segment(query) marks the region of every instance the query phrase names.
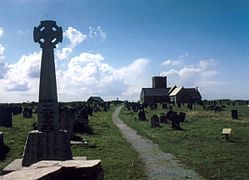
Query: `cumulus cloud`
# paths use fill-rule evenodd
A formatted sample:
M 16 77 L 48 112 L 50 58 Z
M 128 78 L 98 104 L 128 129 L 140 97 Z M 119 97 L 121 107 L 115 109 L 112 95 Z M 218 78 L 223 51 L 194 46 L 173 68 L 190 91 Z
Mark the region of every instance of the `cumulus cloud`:
M 96 27 L 89 26 L 89 37 L 92 38 L 98 38 L 102 41 L 104 41 L 107 37 L 106 33 L 104 32 L 100 26 Z
M 86 97 L 91 95 L 112 96 L 112 98 L 121 97 L 127 95 L 135 94 L 137 99 L 139 96 L 140 90 L 134 91 L 134 88 L 129 88 L 136 86 L 139 80 L 139 76 L 143 73 L 148 63 L 148 59 L 139 59 L 135 60 L 130 64 L 126 67 L 114 68 L 110 65 L 104 62 L 104 58 L 101 54 L 97 53 L 88 53 L 84 52 L 77 56 L 72 58 L 68 64 L 68 68 L 64 71 L 59 71 L 57 77 L 59 78 L 58 82 L 60 82 L 59 87 L 59 92 L 64 95 L 68 94 L 78 94 Z
M 6 86 L 6 90 L 9 91 L 26 91 L 31 90 L 36 88 L 38 88 L 33 86 L 35 80 L 36 82 L 38 77 L 39 79 L 40 66 L 41 56 L 41 52 L 37 53 L 36 51 L 35 53 L 28 55 L 23 55 L 17 63 L 8 65 L 8 70 L 6 74 L 4 79 Z
M 68 27 L 68 29 L 64 32 L 64 36 L 70 40 L 70 46 L 73 48 L 84 41 L 87 37 L 88 36 L 82 33 L 76 29 L 72 27 Z
M 68 29 L 63 33 L 64 37 L 70 41 L 70 44 L 69 44 L 65 47 L 60 50 L 60 49 L 56 51 L 56 55 L 57 59 L 61 60 L 68 59 L 70 55 L 73 51 L 75 47 L 81 43 L 86 40 L 87 36 L 78 30 L 72 27 L 68 27 Z
M 161 75 L 165 75 L 168 76 L 169 81 L 176 84 L 190 86 L 202 86 L 205 84 L 222 84 L 221 82 L 217 83 L 216 82 L 214 78 L 219 72 L 217 71 L 215 67 L 217 62 L 213 59 L 210 59 L 206 60 L 201 60 L 196 64 L 185 65 L 184 67 L 177 70 L 178 69 L 171 69 L 168 71 L 162 72 Z

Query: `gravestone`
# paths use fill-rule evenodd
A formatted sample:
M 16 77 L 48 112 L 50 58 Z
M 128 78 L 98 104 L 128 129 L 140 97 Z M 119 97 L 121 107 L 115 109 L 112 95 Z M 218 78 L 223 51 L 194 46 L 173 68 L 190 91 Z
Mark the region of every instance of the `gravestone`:
M 28 136 L 25 146 L 23 158 L 22 163 L 23 166 L 28 166 L 41 160 L 68 160 L 72 159 L 72 155 L 69 136 L 67 131 L 59 129 L 58 114 L 58 109 L 57 90 L 55 70 L 54 55 L 54 49 L 57 43 L 62 42 L 62 28 L 57 26 L 55 21 L 51 21 L 41 21 L 41 24 L 37 27 L 34 28 L 34 34 L 33 32 L 34 41 L 39 43 L 42 50 L 42 56 L 40 76 L 39 99 L 38 110 L 37 114 L 38 118 L 38 130 L 31 131 Z
M 6 157 L 6 155 L 9 151 L 10 150 L 9 147 L 7 147 L 4 143 L 4 141 L 3 132 L 0 132 L 0 160 L 4 160 Z
M 70 139 L 72 138 L 74 134 L 73 131 L 74 119 L 75 121 L 74 116 L 73 110 L 72 112 L 69 108 L 68 108 L 66 106 L 61 114 L 60 125 L 60 129 L 65 130 L 68 132 Z
M 12 108 L 7 106 L 1 106 L 0 109 L 0 126 L 8 127 L 12 127 Z
M 75 122 L 73 126 L 73 132 L 77 133 L 77 132 L 81 133 L 85 133 L 92 134 L 93 133 L 92 130 L 89 125 L 88 114 L 88 109 L 85 107 L 81 109 L 80 108 L 78 116 L 76 118 Z
M 167 123 L 167 117 L 164 113 L 160 115 L 160 123 Z
M 180 122 L 184 122 L 185 121 L 186 113 L 182 112 L 180 112 L 178 116 L 179 118 L 179 120 Z
M 177 112 L 173 112 L 171 120 L 171 124 L 172 126 L 171 127 L 176 130 L 181 130 L 180 124 L 179 115 L 177 115 Z
M 31 108 L 25 107 L 23 111 L 23 118 L 32 118 L 32 109 Z
M 178 103 L 178 108 L 181 108 L 181 103 Z
M 238 111 L 236 110 L 231 110 L 231 113 L 232 119 L 236 119 L 237 121 L 238 117 Z
M 17 115 L 22 113 L 22 107 L 20 106 L 16 106 L 12 107 L 12 109 L 13 115 Z
M 157 115 L 153 115 L 151 118 L 151 126 L 152 128 L 159 127 L 159 117 Z
M 146 121 L 146 115 L 144 109 L 140 109 L 138 114 L 140 122 L 141 121 Z

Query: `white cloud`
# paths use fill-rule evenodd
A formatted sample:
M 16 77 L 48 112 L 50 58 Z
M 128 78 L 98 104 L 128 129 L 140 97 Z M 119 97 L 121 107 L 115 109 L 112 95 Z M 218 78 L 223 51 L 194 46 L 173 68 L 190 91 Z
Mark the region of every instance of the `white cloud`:
M 186 65 L 182 68 L 177 70 L 178 69 L 171 69 L 168 71 L 162 72 L 161 75 L 165 75 L 168 76 L 168 81 L 171 82 L 171 86 L 175 84 L 179 86 L 183 85 L 184 86 L 188 86 L 193 87 L 198 86 L 203 88 L 204 89 L 209 85 L 223 85 L 227 83 L 223 82 L 220 82 L 215 79 L 215 76 L 219 73 L 216 69 L 216 64 L 217 62 L 213 59 L 209 59 L 207 60 L 201 60 L 196 64 Z
M 65 31 L 64 36 L 70 40 L 70 47 L 73 48 L 84 41 L 87 37 L 88 36 L 82 33 L 76 29 L 72 27 L 67 27 L 69 28 Z
M 171 59 L 164 61 L 162 64 L 162 66 L 176 66 L 180 64 L 181 62 L 178 60 L 173 61 L 175 60 L 169 60 Z
M 118 97 L 121 99 L 138 100 L 141 88 L 144 85 L 141 79 L 145 73 L 148 66 L 149 60 L 144 58 L 136 59 L 131 63 L 121 67 L 116 68 L 105 62 L 102 54 L 98 53 L 91 53 L 83 52 L 76 56 L 70 57 L 77 45 L 84 41 L 87 37 L 75 28 L 69 27 L 64 34 L 65 38 L 69 38 L 69 44 L 62 48 L 58 47 L 56 53 L 56 57 L 58 60 L 63 59 L 69 59 L 61 65 L 59 61 L 56 69 L 58 96 L 60 101 L 85 100 L 92 95 L 99 95 L 106 99 L 115 99 Z M 35 52 L 31 54 L 21 56 L 17 62 L 9 65 L 0 60 L 0 82 L 1 101 L 11 102 L 24 101 L 37 101 L 38 97 L 39 80 L 41 57 L 41 51 L 39 52 Z M 98 27 L 98 38 L 106 39 L 106 34 Z M 4 47 L 0 45 L 0 54 L 4 55 Z
M 107 37 L 106 33 L 104 32 L 100 26 L 96 27 L 89 26 L 89 37 L 92 38 L 98 38 L 102 41 L 104 41 Z
M 65 47 L 60 50 L 61 49 L 57 49 L 56 51 L 56 55 L 57 59 L 62 60 L 68 59 L 71 54 L 76 46 L 83 42 L 87 37 L 88 36 L 82 33 L 78 30 L 72 27 L 68 27 L 68 29 L 63 33 L 65 38 L 69 39 L 70 43 Z
M 2 37 L 4 33 L 4 28 L 2 27 L 0 27 L 0 37 Z
M 185 53 L 179 56 L 178 57 L 178 58 L 174 60 L 170 59 L 169 59 L 165 61 L 160 65 L 164 66 L 177 66 L 182 64 L 184 60 L 184 57 L 185 59 L 188 55 L 188 54 L 186 51 Z
M 5 76 L 4 80 L 6 87 L 5 87 L 7 91 L 26 91 L 31 90 L 36 91 L 37 86 L 32 86 L 38 84 L 33 82 L 39 78 L 40 66 L 41 56 L 41 52 L 37 53 L 37 52 L 34 53 L 27 56 L 23 55 L 17 63 L 8 65 L 8 70 Z
M 62 48 L 62 50 L 57 50 L 56 53 L 57 58 L 60 60 L 68 59 L 69 55 L 73 52 L 73 49 L 68 47 L 64 47 L 66 48 Z
M 80 55 L 71 59 L 69 63 L 66 71 L 61 71 L 56 74 L 59 78 L 58 82 L 60 82 L 59 87 L 59 93 L 69 97 L 65 94 L 77 94 L 82 97 L 86 98 L 91 95 L 100 95 L 106 97 L 110 97 L 114 98 L 119 97 L 127 97 L 128 93 L 130 96 L 128 97 L 139 99 L 140 88 L 132 88 L 137 86 L 140 77 L 143 73 L 148 63 L 148 59 L 139 59 L 135 60 L 127 66 L 115 69 L 111 65 L 104 63 L 104 58 L 101 54 L 95 53 L 81 53 Z

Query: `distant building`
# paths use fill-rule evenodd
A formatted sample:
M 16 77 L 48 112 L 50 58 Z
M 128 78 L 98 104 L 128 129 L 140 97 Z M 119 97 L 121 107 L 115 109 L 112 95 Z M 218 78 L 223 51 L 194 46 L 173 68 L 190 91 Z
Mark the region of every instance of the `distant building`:
M 141 89 L 140 98 L 140 103 L 150 104 L 153 103 L 167 103 L 171 102 L 180 103 L 197 103 L 201 102 L 201 95 L 198 90 L 197 88 L 187 88 L 174 86 L 172 87 L 167 87 L 167 77 L 165 76 L 154 76 L 156 77 L 152 77 L 152 88 L 143 88 Z
M 193 88 L 189 88 L 179 87 L 173 86 L 175 87 L 171 89 L 169 93 L 170 101 L 176 103 L 200 103 L 202 98 L 198 90 L 199 89 Z
M 92 96 L 88 98 L 87 103 L 90 104 L 99 104 L 104 103 L 104 101 L 101 97 L 97 96 Z
M 152 78 L 152 88 L 167 88 L 167 76 L 155 76 L 153 77 Z
M 168 94 L 168 93 L 170 89 L 171 88 L 142 88 L 140 96 L 140 102 L 143 103 L 147 104 L 156 103 L 160 103 L 169 102 L 170 100 Z
M 154 76 L 156 77 L 152 77 L 152 88 L 142 88 L 140 96 L 140 102 L 142 103 L 149 104 L 154 103 L 158 103 L 169 102 L 170 99 L 169 98 L 168 93 L 170 89 L 171 88 L 167 88 L 167 77 L 165 76 Z

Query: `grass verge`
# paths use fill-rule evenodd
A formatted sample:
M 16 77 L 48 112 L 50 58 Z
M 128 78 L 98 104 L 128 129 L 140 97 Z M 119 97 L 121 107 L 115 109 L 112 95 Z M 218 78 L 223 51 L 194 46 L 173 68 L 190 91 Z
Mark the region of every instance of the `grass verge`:
M 129 126 L 134 129 L 140 134 L 158 144 L 163 151 L 175 154 L 180 161 L 186 166 L 193 169 L 203 176 L 208 179 L 249 179 L 249 165 L 248 161 L 249 157 L 249 109 L 247 106 L 229 107 L 224 111 L 219 113 L 215 113 L 212 111 L 205 111 L 198 107 L 191 111 L 184 107 L 180 109 L 174 106 L 174 111 L 187 113 L 185 122 L 180 125 L 185 130 L 179 131 L 172 130 L 169 124 L 163 124 L 158 128 L 151 128 L 150 121 L 144 121 L 145 122 L 138 121 L 137 113 L 134 113 L 123 108 L 120 115 L 121 119 Z M 167 111 L 160 108 L 153 111 L 146 107 L 146 116 L 148 120 L 154 114 L 160 115 L 160 113 Z M 232 133 L 228 142 L 226 141 L 224 136 L 222 136 L 221 132 L 223 128 L 232 128 Z M 240 117 L 237 121 L 232 121 L 230 114 L 230 109 L 238 109 Z

